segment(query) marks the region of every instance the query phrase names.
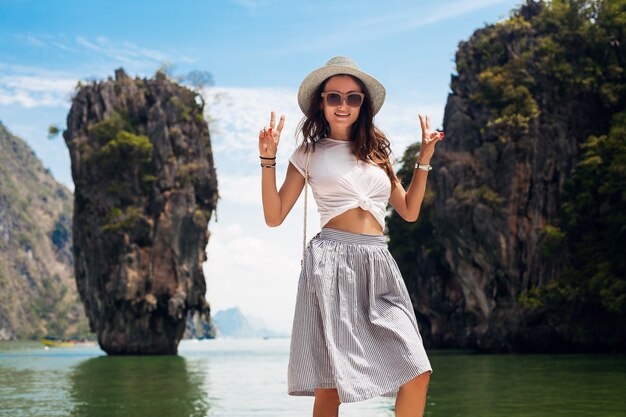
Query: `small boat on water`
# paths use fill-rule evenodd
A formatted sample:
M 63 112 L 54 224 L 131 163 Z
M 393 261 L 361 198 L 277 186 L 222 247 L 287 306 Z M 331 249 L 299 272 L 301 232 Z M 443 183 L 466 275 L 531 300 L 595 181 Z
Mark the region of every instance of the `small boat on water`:
M 41 342 L 47 347 L 64 347 L 87 346 L 96 346 L 96 340 L 88 338 L 75 338 L 63 339 L 50 336 L 46 336 L 41 339 Z

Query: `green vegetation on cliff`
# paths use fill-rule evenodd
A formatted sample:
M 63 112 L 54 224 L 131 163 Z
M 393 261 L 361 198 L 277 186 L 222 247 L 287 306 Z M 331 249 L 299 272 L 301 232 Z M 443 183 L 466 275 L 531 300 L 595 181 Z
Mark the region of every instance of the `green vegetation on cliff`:
M 580 124 L 587 139 L 580 145 L 581 154 L 572 176 L 566 179 L 560 213 L 555 226 L 547 226 L 543 248 L 546 263 L 555 257 L 563 261 L 564 267 L 555 279 L 543 286 L 534 287 L 523 299 L 526 306 L 535 313 L 540 312 L 545 320 L 562 324 L 554 326 L 564 339 L 591 345 L 595 337 L 602 336 L 602 345 L 625 347 L 626 339 L 626 260 L 623 251 L 626 246 L 626 110 L 626 91 L 624 29 L 626 25 L 626 0 L 606 1 L 554 1 L 530 20 L 534 29 L 543 33 L 538 39 L 537 48 L 528 53 L 528 65 L 537 65 L 549 80 L 553 92 L 564 98 L 571 97 L 588 101 L 589 105 Z
M 596 334 L 598 328 L 603 330 L 604 343 L 615 345 L 623 344 L 626 337 L 626 258 L 623 251 L 626 246 L 626 112 L 621 112 L 613 115 L 611 128 L 607 134 L 597 136 L 591 135 L 581 146 L 583 153 L 572 178 L 566 184 L 559 226 L 546 226 L 546 238 L 543 246 L 546 259 L 551 257 L 566 258 L 566 266 L 557 278 L 546 285 L 532 289 L 522 300 L 525 307 L 532 311 L 544 313 L 547 320 L 564 322 L 558 328 L 566 330 L 565 338 L 571 337 L 570 332 L 577 334 L 579 339 L 587 340 Z
M 153 145 L 144 132 L 145 128 L 127 113 L 114 110 L 107 118 L 87 127 L 87 131 L 90 141 L 81 142 L 81 148 L 87 163 L 97 165 L 113 204 L 106 218 L 107 222 L 102 225 L 101 230 L 106 232 L 127 231 L 142 217 L 142 209 L 129 205 L 136 195 L 148 195 L 151 187 L 156 178 L 152 162 L 153 152 Z
M 543 108 L 550 107 L 576 99 L 591 99 L 590 105 L 596 112 L 580 116 L 603 116 L 588 128 L 592 130 L 606 131 L 608 119 L 602 108 L 618 108 L 623 102 L 625 85 L 624 80 L 623 32 L 626 25 L 625 0 L 557 0 L 548 3 L 528 1 L 526 5 L 512 12 L 511 18 L 496 25 L 492 30 L 476 31 L 469 53 L 458 55 L 456 65 L 459 73 L 469 70 L 477 72 L 479 87 L 470 97 L 475 103 L 483 105 L 492 113 L 486 127 L 494 129 L 501 140 L 526 132 L 530 123 L 537 120 Z M 491 64 L 484 68 L 485 61 Z M 547 93 L 550 101 L 545 102 Z
M 583 145 L 584 154 L 566 191 L 566 197 L 563 206 L 563 224 L 570 249 L 573 254 L 572 268 L 568 270 L 574 280 L 574 287 L 579 286 L 586 291 L 590 298 L 597 299 L 605 310 L 622 318 L 626 318 L 626 258 L 623 253 L 626 246 L 626 111 L 614 115 L 611 128 L 607 135 L 591 136 Z

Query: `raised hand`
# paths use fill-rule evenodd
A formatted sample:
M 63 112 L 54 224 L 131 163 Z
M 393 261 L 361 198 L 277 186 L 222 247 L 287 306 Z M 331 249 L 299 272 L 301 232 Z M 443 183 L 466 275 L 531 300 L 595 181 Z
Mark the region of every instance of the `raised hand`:
M 276 156 L 281 133 L 285 122 L 285 116 L 281 115 L 277 128 L 275 125 L 275 112 L 271 111 L 271 115 L 269 129 L 266 125 L 260 132 L 259 137 L 259 148 L 260 156 L 272 158 Z
M 431 131 L 430 126 L 430 118 L 427 114 L 424 118 L 421 114 L 418 114 L 421 126 L 422 132 L 422 141 L 420 149 L 420 154 L 418 160 L 422 164 L 429 164 L 432 157 L 434 153 L 436 143 L 444 138 L 444 132 Z

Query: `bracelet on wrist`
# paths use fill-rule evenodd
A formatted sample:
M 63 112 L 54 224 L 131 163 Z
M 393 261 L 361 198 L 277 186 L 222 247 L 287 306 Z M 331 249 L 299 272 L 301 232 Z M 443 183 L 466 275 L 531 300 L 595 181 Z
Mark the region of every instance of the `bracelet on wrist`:
M 275 161 L 273 164 L 262 164 L 261 162 L 260 166 L 266 168 L 272 168 L 276 166 L 276 165 Z
M 419 169 L 421 170 L 428 171 L 432 170 L 432 166 L 427 164 L 421 164 L 418 162 L 416 162 L 415 165 L 415 169 Z
M 277 158 L 275 157 L 266 157 L 260 156 L 261 159 L 274 160 Z

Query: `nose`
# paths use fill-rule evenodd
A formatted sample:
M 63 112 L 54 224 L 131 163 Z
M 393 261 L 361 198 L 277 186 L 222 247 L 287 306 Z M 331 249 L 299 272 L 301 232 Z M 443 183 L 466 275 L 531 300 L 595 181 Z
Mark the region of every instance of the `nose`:
M 340 99 L 340 103 L 336 106 L 340 108 L 348 107 L 347 102 L 347 98 L 345 97 L 341 97 Z M 345 107 L 344 105 L 345 102 Z

